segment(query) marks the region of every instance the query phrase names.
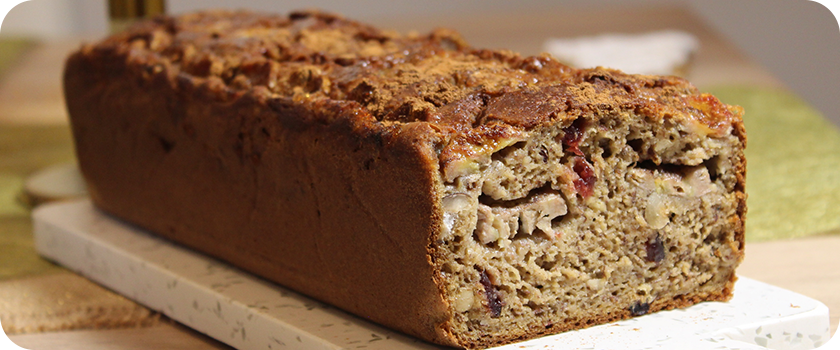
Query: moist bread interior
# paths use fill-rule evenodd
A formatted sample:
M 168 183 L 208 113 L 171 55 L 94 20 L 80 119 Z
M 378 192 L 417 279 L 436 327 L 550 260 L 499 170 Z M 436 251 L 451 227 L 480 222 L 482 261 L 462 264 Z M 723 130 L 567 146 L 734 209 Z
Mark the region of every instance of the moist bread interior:
M 660 124 L 645 120 L 644 116 L 606 115 L 595 118 L 580 119 L 571 125 L 542 128 L 490 155 L 473 174 L 456 177 L 445 185 L 443 231 L 437 242 L 444 262 L 441 268 L 448 298 L 455 312 L 456 333 L 478 338 L 494 329 L 511 328 L 554 330 L 584 327 L 626 313 L 642 315 L 692 294 L 707 297 L 720 292 L 720 287 L 732 278 L 731 272 L 742 249 L 730 230 L 737 215 L 736 180 L 730 150 L 740 142 L 736 136 L 712 139 L 690 131 L 694 126 L 667 119 Z M 604 314 L 592 318 L 592 309 Z

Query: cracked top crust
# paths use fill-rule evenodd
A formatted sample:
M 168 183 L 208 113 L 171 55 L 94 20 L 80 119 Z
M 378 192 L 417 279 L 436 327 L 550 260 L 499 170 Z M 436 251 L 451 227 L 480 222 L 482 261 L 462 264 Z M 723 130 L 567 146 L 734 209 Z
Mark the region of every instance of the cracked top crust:
M 345 110 L 339 114 L 360 120 L 373 130 L 400 128 L 411 123 L 426 123 L 436 134 L 427 136 L 435 143 L 443 168 L 456 159 L 469 158 L 497 150 L 516 139 L 520 133 L 547 123 L 571 124 L 578 115 L 629 109 L 656 120 L 667 117 L 688 119 L 706 134 L 721 135 L 733 132 L 731 126 L 740 124 L 741 108 L 724 105 L 712 96 L 700 93 L 685 80 L 675 77 L 631 75 L 605 68 L 575 69 L 564 65 L 547 55 L 524 57 L 510 51 L 495 51 L 471 48 L 456 32 L 437 30 L 427 35 L 401 35 L 321 12 L 295 12 L 287 16 L 258 14 L 247 12 L 210 11 L 173 17 L 160 17 L 137 24 L 127 31 L 81 49 L 83 55 L 100 54 L 124 56 L 130 65 L 140 66 L 150 74 L 166 74 L 174 84 L 186 82 L 210 88 L 220 100 L 228 100 L 249 93 L 268 99 L 279 99 L 316 106 L 338 101 Z

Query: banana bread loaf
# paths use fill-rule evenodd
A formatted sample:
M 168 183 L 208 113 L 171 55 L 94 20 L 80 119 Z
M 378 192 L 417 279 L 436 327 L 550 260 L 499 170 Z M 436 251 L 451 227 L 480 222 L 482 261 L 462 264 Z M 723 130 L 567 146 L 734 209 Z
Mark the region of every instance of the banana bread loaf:
M 745 201 L 745 133 L 739 107 L 727 106 L 676 77 L 635 76 L 604 68 L 572 69 L 547 56 L 524 57 L 515 53 L 471 48 L 455 33 L 439 29 L 427 35 L 400 35 L 320 12 L 298 12 L 287 16 L 214 11 L 151 19 L 70 55 L 65 70 L 65 93 L 80 164 L 94 204 L 110 214 L 364 318 L 435 343 L 470 348 L 486 347 L 712 300 L 730 299 L 737 266 L 743 257 Z

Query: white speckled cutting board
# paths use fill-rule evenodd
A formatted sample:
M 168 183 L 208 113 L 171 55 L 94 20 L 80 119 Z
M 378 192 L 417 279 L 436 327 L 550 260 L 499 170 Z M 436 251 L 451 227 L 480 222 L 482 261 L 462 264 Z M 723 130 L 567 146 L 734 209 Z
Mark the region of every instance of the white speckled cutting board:
M 97 282 L 218 340 L 240 349 L 434 349 L 438 347 L 386 329 L 253 276 L 213 259 L 170 243 L 110 217 L 95 209 L 88 200 L 45 205 L 36 209 L 33 215 L 36 246 L 41 254 Z M 783 289 L 742 277 L 736 285 L 734 298 L 728 303 L 712 302 L 702 303 L 686 309 L 661 312 L 632 319 L 505 346 L 497 349 L 559 348 L 569 349 L 813 349 L 829 340 L 829 317 L 827 307 L 820 302 Z

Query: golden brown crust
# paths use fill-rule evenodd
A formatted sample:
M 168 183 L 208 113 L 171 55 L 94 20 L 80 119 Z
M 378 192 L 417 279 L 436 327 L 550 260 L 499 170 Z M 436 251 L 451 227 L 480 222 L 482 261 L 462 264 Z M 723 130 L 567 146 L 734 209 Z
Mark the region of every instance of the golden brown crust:
M 382 124 L 427 122 L 441 132 L 444 141 L 474 137 L 493 138 L 496 134 L 482 133 L 480 129 L 499 124 L 517 129 L 528 129 L 560 119 L 571 119 L 582 113 L 626 108 L 644 110 L 648 115 L 661 117 L 666 115 L 689 117 L 717 132 L 739 118 L 711 95 L 700 94 L 688 82 L 676 77 L 627 75 L 615 70 L 600 68 L 578 70 L 565 66 L 549 56 L 523 57 L 511 52 L 469 48 L 455 32 L 440 30 L 425 36 L 404 36 L 380 30 L 334 15 L 317 12 L 297 12 L 287 17 L 238 12 L 215 11 L 172 17 L 159 17 L 83 50 L 115 54 L 150 72 L 164 71 L 171 76 L 187 76 L 194 84 L 209 84 L 220 97 L 260 91 L 270 95 L 291 97 L 297 101 L 326 99 L 340 101 L 355 101 Z M 490 140 L 470 140 L 481 144 Z
M 436 164 L 422 139 L 411 136 L 428 134 L 423 125 L 370 129 L 362 117 L 324 124 L 344 113 L 356 113 L 352 105 L 337 103 L 308 106 L 281 99 L 266 99 L 247 94 L 221 103 L 205 103 L 214 99 L 213 87 L 184 84 L 173 87 L 164 72 L 148 77 L 129 66 L 99 57 L 75 55 L 69 59 L 65 79 L 68 107 L 72 116 L 79 160 L 94 202 L 104 210 L 175 241 L 220 258 L 313 297 L 415 336 L 449 344 L 437 328 L 446 315 L 439 291 L 433 283 L 433 269 L 426 250 L 437 226 L 434 215 Z M 116 168 L 124 175 L 113 176 Z M 336 154 L 336 149 L 351 150 Z M 383 249 L 397 254 L 382 254 Z
M 656 121 L 666 118 L 685 118 L 709 135 L 730 132 L 746 141 L 740 113 L 676 77 L 635 76 L 604 68 L 575 70 L 546 56 L 524 57 L 508 52 L 469 48 L 455 33 L 440 30 L 426 36 L 400 36 L 328 14 L 309 12 L 280 16 L 218 11 L 154 19 L 94 45 L 87 45 L 68 59 L 65 75 L 65 91 L 80 163 L 96 205 L 115 215 L 306 294 L 401 331 L 441 344 L 473 348 L 494 345 L 633 316 L 629 311 L 484 337 L 474 342 L 460 342 L 449 326 L 453 320 L 434 247 L 443 223 L 440 205 L 443 183 L 451 181 L 470 160 L 487 156 L 513 142 L 524 133 L 548 124 L 571 125 L 576 117 L 629 109 Z M 722 293 L 653 302 L 650 311 L 686 306 L 702 300 L 725 300 L 731 296 L 734 273 Z M 745 159 L 736 164 L 739 203 L 736 239 L 743 254 L 744 186 Z M 222 205 L 227 214 L 214 215 Z

